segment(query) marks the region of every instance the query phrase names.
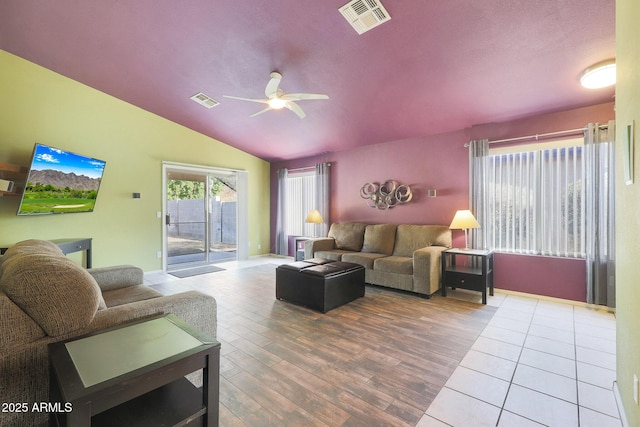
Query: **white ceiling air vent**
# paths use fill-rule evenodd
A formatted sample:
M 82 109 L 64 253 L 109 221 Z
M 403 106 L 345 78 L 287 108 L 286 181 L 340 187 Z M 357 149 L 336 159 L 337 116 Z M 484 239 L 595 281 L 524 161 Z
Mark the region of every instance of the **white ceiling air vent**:
M 197 94 L 192 96 L 191 99 L 207 108 L 212 108 L 220 104 L 220 103 L 207 95 L 201 92 Z
M 391 19 L 389 14 L 379 1 L 375 0 L 354 0 L 338 9 L 344 18 L 348 21 L 358 34 L 362 34 L 383 23 Z

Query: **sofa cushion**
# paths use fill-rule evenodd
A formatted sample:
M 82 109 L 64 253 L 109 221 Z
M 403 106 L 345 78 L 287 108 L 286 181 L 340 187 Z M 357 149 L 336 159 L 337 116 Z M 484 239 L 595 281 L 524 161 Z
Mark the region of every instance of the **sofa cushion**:
M 34 254 L 22 255 L 3 263 L 4 271 L 0 285 L 0 290 L 4 291 L 10 299 L 26 313 L 50 336 L 62 335 L 88 326 L 95 314 L 102 298 L 100 290 L 96 282 L 86 270 L 64 256 L 53 256 L 49 254 Z
M 344 254 L 353 253 L 353 251 L 350 251 L 338 249 L 332 249 L 334 250 L 322 251 L 316 251 L 315 254 L 318 257 L 326 259 L 333 261 L 341 261 L 342 257 Z
M 433 225 L 408 225 L 405 224 L 397 226 L 395 246 L 392 255 L 404 257 L 411 257 L 415 251 L 421 248 L 434 245 L 438 246 L 451 247 L 451 231 L 447 226 Z
M 92 268 L 87 270 L 96 281 L 103 292 L 119 288 L 136 285 L 144 283 L 144 274 L 141 268 L 131 265 L 115 265 L 115 266 Z
M 154 289 L 146 285 L 134 285 L 103 292 L 103 297 L 107 307 L 112 307 L 133 302 L 146 300 L 163 296 L 162 294 Z
M 2 263 L 0 263 L 0 276 L 1 278 L 5 267 L 5 263 L 14 257 L 24 254 L 48 254 L 56 256 L 63 256 L 63 253 L 59 247 L 54 243 L 50 241 L 34 239 L 31 239 L 19 242 L 8 248 L 4 255 L 2 257 Z
M 397 226 L 394 224 L 379 224 L 377 225 L 367 225 L 365 230 L 363 246 L 361 251 L 369 253 L 378 253 L 387 255 L 391 255 L 394 249 L 395 235 Z
M 0 324 L 2 327 L 0 342 L 0 354 L 5 354 L 9 350 L 19 344 L 29 343 L 45 336 L 44 331 L 24 312 L 2 292 L 0 292 Z
M 340 249 L 354 251 L 360 251 L 363 244 L 364 234 L 366 225 L 358 223 L 335 223 L 331 225 L 328 235 L 328 237 L 335 239 L 335 248 Z
M 374 261 L 379 258 L 385 257 L 388 255 L 376 253 L 353 252 L 344 254 L 341 261 L 346 262 L 355 263 L 361 265 L 367 269 L 373 269 Z
M 19 242 L 8 248 L 4 255 L 5 259 L 7 259 L 18 254 L 25 254 L 36 253 L 56 255 L 63 255 L 62 250 L 53 242 L 45 240 L 33 239 L 23 241 Z
M 25 253 L 17 254 L 12 256 L 7 260 L 3 262 L 3 271 L 14 271 L 9 267 L 14 264 L 18 264 L 20 265 L 24 263 L 24 258 L 33 259 L 32 256 L 47 257 L 57 258 L 64 259 L 70 261 L 61 253 L 57 255 L 36 252 L 32 253 L 24 252 Z M 102 295 L 102 292 L 98 286 L 99 291 L 98 300 L 99 304 L 98 307 L 99 310 L 106 309 L 107 307 Z M 7 275 L 0 276 L 0 289 L 2 289 L 3 283 L 10 277 L 8 273 Z M 79 268 L 86 272 L 83 268 L 74 263 L 75 268 Z
M 413 257 L 387 256 L 388 257 L 379 258 L 374 261 L 374 270 L 407 275 L 413 275 Z

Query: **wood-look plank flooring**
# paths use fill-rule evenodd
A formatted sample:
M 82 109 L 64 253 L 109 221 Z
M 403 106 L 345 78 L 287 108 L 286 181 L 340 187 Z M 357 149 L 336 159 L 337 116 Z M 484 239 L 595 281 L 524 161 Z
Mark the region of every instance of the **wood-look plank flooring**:
M 221 342 L 220 426 L 415 426 L 435 397 L 493 315 L 496 308 L 437 296 L 429 300 L 405 293 L 367 285 L 365 297 L 323 314 L 275 299 L 275 263 L 165 282 L 154 287 L 166 294 L 194 289 L 215 296 L 218 307 L 217 339 Z

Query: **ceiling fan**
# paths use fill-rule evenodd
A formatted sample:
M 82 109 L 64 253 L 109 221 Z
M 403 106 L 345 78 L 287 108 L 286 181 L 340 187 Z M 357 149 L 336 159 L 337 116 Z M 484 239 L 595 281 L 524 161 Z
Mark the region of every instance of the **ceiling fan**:
M 270 79 L 265 88 L 265 93 L 266 99 L 254 99 L 224 95 L 223 97 L 259 103 L 267 104 L 267 107 L 249 116 L 254 117 L 267 111 L 272 110 L 276 110 L 286 108 L 294 112 L 301 119 L 305 117 L 304 111 L 297 105 L 295 101 L 319 99 L 330 99 L 327 95 L 322 94 L 302 93 L 286 93 L 279 87 L 282 75 L 275 71 L 270 74 Z

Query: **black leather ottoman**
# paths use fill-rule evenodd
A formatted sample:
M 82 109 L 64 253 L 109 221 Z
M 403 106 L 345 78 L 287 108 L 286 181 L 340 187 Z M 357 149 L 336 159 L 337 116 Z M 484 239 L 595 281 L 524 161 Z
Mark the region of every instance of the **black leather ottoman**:
M 322 259 L 312 259 L 281 265 L 276 269 L 276 298 L 308 307 L 325 313 L 330 310 L 364 296 L 365 292 L 364 267 L 358 264 L 343 262 L 334 262 Z

